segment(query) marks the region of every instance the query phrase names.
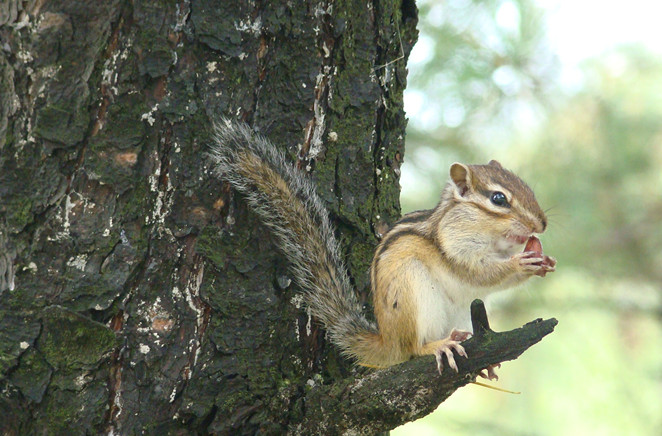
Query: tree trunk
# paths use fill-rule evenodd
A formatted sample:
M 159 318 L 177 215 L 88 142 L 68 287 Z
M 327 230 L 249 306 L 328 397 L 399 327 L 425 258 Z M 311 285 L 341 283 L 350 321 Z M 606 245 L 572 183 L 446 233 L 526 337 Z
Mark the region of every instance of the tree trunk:
M 433 358 L 417 359 L 381 372 L 355 368 L 326 343 L 323 330 L 307 315 L 268 232 L 229 187 L 212 177 L 204 158 L 212 121 L 224 116 L 244 120 L 287 151 L 294 165 L 310 174 L 336 225 L 352 280 L 362 300 L 368 302 L 368 267 L 379 236 L 399 217 L 398 184 L 405 125 L 401 96 L 406 83 L 406 59 L 416 38 L 416 8 L 412 0 L 297 1 L 139 0 L 11 0 L 0 5 L 0 412 L 0 434 L 42 434 L 374 434 L 427 414 L 486 365 L 515 357 L 554 328 L 551 319 L 510 333 L 478 335 L 465 347 L 474 359 L 458 361 L 460 371 L 437 376 Z
M 305 416 L 305 397 L 314 386 L 329 385 L 355 371 L 325 343 L 323 331 L 300 308 L 284 264 L 267 231 L 225 185 L 209 176 L 203 156 L 207 146 L 210 122 L 223 115 L 244 120 L 286 150 L 294 163 L 313 177 L 337 227 L 352 278 L 363 299 L 368 300 L 368 266 L 378 237 L 399 215 L 397 179 L 402 158 L 405 121 L 401 99 L 406 80 L 406 58 L 415 40 L 416 8 L 412 0 L 330 2 L 181 0 L 172 1 L 11 0 L 0 6 L 0 384 L 0 434 L 189 433 L 248 434 L 293 432 Z

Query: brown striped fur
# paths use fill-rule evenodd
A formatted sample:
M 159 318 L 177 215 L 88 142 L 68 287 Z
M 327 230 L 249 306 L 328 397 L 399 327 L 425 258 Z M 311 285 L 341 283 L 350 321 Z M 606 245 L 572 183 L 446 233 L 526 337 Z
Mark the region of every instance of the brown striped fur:
M 422 354 L 439 354 L 453 344 L 449 334 L 453 328 L 468 328 L 469 302 L 496 290 L 522 282 L 532 275 L 530 266 L 523 266 L 515 255 L 516 245 L 508 241 L 544 231 L 547 221 L 530 188 L 516 176 L 493 160 L 487 165 L 452 164 L 450 172 L 451 179 L 443 191 L 441 200 L 435 208 L 406 215 L 385 235 L 375 254 L 370 271 L 375 312 L 379 328 L 366 320 L 348 278 L 328 216 L 309 179 L 293 167 L 271 143 L 244 124 L 223 120 L 215 125 L 215 143 L 208 154 L 215 172 L 245 196 L 246 200 L 276 235 L 280 248 L 289 261 L 292 274 L 301 288 L 310 313 L 324 324 L 331 340 L 345 354 L 366 366 L 385 367 Z M 504 192 L 510 207 L 498 207 L 490 202 L 490 194 L 496 190 Z

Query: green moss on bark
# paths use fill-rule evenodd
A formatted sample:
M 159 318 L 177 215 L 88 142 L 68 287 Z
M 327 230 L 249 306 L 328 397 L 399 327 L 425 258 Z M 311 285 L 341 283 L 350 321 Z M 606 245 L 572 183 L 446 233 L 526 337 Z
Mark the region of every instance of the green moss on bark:
M 9 380 L 11 384 L 20 390 L 21 394 L 33 402 L 37 403 L 41 402 L 51 377 L 52 371 L 50 366 L 43 357 L 41 353 L 35 350 L 34 347 L 30 347 L 21 357 L 20 364 L 15 371 L 11 373 Z
M 31 212 L 32 208 L 32 200 L 28 197 L 15 197 L 6 204 L 6 224 L 9 230 L 14 233 L 18 233 L 28 224 L 33 221 L 33 216 Z
M 35 129 L 35 134 L 44 139 L 61 143 L 67 146 L 71 146 L 82 141 L 89 122 L 88 114 L 86 109 L 88 92 L 86 87 L 73 91 L 74 95 L 63 102 L 52 103 L 40 109 L 37 114 Z
M 43 313 L 43 330 L 36 345 L 50 366 L 62 371 L 74 371 L 80 368 L 91 368 L 99 364 L 106 354 L 119 345 L 119 340 L 112 331 L 104 325 L 91 320 L 61 307 L 48 307 Z

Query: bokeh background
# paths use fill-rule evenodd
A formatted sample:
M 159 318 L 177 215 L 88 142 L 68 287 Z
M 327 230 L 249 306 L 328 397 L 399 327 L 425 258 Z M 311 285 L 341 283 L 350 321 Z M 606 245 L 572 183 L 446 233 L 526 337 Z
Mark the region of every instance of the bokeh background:
M 417 0 L 420 11 L 420 36 L 409 61 L 409 84 L 404 103 L 409 119 L 406 160 L 401 176 L 403 213 L 435 206 L 452 162 L 483 163 L 495 158 L 529 182 L 550 219 L 548 230 L 541 238 L 546 253 L 558 258 L 558 271 L 543 279 L 535 278 L 518 289 L 496 295 L 488 305 L 494 330 L 510 330 L 538 317 L 559 319 L 557 330 L 517 360 L 503 364 L 497 386 L 523 393 L 514 396 L 470 385 L 458 391 L 432 415 L 391 432 L 395 435 L 662 435 L 662 2 L 642 0 Z

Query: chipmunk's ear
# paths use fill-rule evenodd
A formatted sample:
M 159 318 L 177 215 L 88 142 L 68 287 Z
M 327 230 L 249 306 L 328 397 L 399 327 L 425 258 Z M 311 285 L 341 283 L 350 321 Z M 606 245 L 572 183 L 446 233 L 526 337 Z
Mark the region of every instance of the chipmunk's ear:
M 465 196 L 469 190 L 471 186 L 471 176 L 470 169 L 466 165 L 456 162 L 451 165 L 450 170 L 450 175 L 451 179 L 455 186 L 460 196 Z
M 502 166 L 498 161 L 494 160 L 490 160 L 488 164 L 489 165 L 499 169 L 500 169 L 504 168 Z

